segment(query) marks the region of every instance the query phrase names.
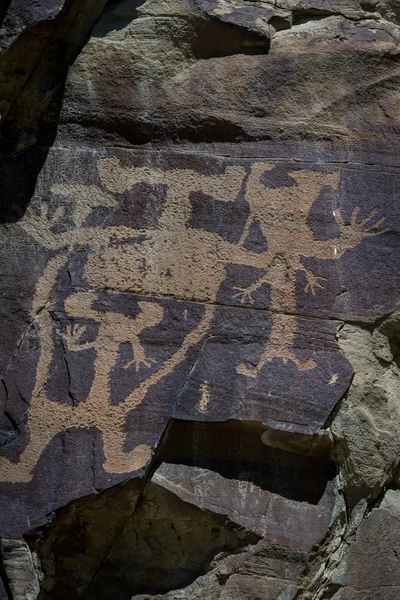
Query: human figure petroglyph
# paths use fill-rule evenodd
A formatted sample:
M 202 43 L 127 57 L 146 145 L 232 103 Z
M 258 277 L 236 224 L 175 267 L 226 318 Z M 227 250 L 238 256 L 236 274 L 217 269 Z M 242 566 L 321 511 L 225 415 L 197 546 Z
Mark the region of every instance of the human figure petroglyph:
M 237 370 L 244 375 L 256 376 L 265 363 L 276 358 L 293 361 L 299 369 L 312 369 L 316 364 L 313 357 L 301 361 L 293 349 L 297 327 L 296 308 L 296 273 L 302 270 L 306 276 L 306 292 L 314 294 L 323 286 L 323 279 L 304 267 L 302 257 L 311 256 L 322 259 L 337 259 L 364 239 L 388 231 L 375 209 L 359 220 L 359 208 L 354 208 L 349 225 L 344 222 L 340 209 L 333 215 L 341 235 L 331 240 L 315 240 L 307 222 L 312 204 L 326 185 L 334 189 L 339 185 L 339 174 L 302 170 L 289 173 L 295 185 L 272 189 L 266 188 L 262 180 L 264 173 L 273 167 L 270 163 L 254 162 L 250 169 L 242 165 L 227 166 L 223 173 L 209 176 L 190 169 L 167 169 L 148 167 L 124 167 L 117 158 L 103 158 L 97 163 L 103 189 L 93 185 L 55 184 L 52 193 L 73 197 L 75 227 L 59 234 L 55 226 L 63 211 L 28 212 L 21 225 L 39 242 L 54 253 L 38 283 L 32 306 L 32 316 L 37 318 L 41 334 L 41 351 L 28 419 L 30 440 L 17 465 L 0 458 L 0 477 L 10 481 L 29 481 L 32 471 L 44 448 L 57 433 L 72 427 L 95 427 L 102 433 L 106 459 L 104 466 L 110 472 L 124 472 L 142 467 L 150 457 L 151 449 L 142 443 L 128 453 L 124 452 L 126 414 L 142 402 L 150 387 L 174 369 L 185 357 L 188 349 L 206 338 L 214 316 L 219 289 L 227 274 L 227 265 L 234 264 L 257 267 L 265 273 L 249 287 L 236 289 L 237 301 L 254 303 L 253 293 L 265 283 L 269 283 L 272 330 L 256 365 L 240 364 Z M 91 291 L 76 291 L 65 300 L 65 313 L 77 324 L 67 330 L 64 343 L 73 351 L 80 351 L 83 328 L 82 319 L 92 319 L 100 325 L 96 340 L 89 344 L 95 351 L 95 376 L 87 399 L 74 406 L 48 399 L 46 389 L 54 349 L 53 325 L 50 313 L 52 293 L 60 271 L 79 248 L 88 248 L 83 277 Z M 181 348 L 162 364 L 156 364 L 153 357 L 145 355 L 138 336 L 144 328 L 156 325 L 162 317 L 162 308 L 154 301 L 140 300 L 138 316 L 130 317 L 93 308 L 100 290 L 105 290 L 157 295 L 205 302 L 205 312 L 197 327 L 186 336 Z M 97 206 L 117 207 L 114 194 L 130 191 L 139 183 L 165 184 L 166 196 L 157 226 L 139 229 L 118 225 L 111 226 L 106 219 L 101 225 L 87 226 L 87 218 Z M 192 209 L 190 195 L 194 190 L 229 203 L 243 193 L 251 210 L 239 243 L 229 242 L 218 234 L 188 225 Z M 132 343 L 134 356 L 130 364 L 142 373 L 148 372 L 147 378 L 119 404 L 110 406 L 109 395 L 110 374 L 119 357 L 119 344 L 127 341 Z M 257 220 L 269 244 L 265 252 L 253 252 L 244 246 L 253 218 Z M 49 228 L 38 227 L 42 216 L 48 217 Z

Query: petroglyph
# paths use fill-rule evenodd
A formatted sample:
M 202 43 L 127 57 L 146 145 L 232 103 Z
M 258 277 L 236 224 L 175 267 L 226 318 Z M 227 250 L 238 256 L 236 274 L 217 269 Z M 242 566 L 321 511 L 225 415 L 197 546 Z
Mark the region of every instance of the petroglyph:
M 188 348 L 193 346 L 207 334 L 214 314 L 213 307 L 205 307 L 204 315 L 196 328 L 188 334 L 180 349 L 154 371 L 119 404 L 111 406 L 109 387 L 111 371 L 119 356 L 120 343 L 126 341 L 133 342 L 136 359 L 140 363 L 139 368 L 147 368 L 147 359 L 137 335 L 145 328 L 155 326 L 162 318 L 163 308 L 153 301 L 139 303 L 140 311 L 136 318 L 130 318 L 121 314 L 95 310 L 91 307 L 98 297 L 97 292 L 76 292 L 67 298 L 65 305 L 66 314 L 72 318 L 95 319 L 100 325 L 99 332 L 93 344 L 80 346 L 81 330 L 68 329 L 64 340 L 71 350 L 92 347 L 96 352 L 94 377 L 88 398 L 77 406 L 51 400 L 46 390 L 54 348 L 52 319 L 49 312 L 44 311 L 39 320 L 41 336 L 41 353 L 37 371 L 37 377 L 28 417 L 30 440 L 18 463 L 13 463 L 3 458 L 0 459 L 0 481 L 30 481 L 33 475 L 32 470 L 45 447 L 57 433 L 73 427 L 95 427 L 102 432 L 106 460 L 103 467 L 110 472 L 126 472 L 143 468 L 151 456 L 151 448 L 141 443 L 128 453 L 124 452 L 126 415 L 141 403 L 150 388 L 171 371 L 185 358 Z
M 296 308 L 296 274 L 301 271 L 305 273 L 307 281 L 304 291 L 316 294 L 316 288 L 322 288 L 324 279 L 307 269 L 301 262 L 301 257 L 312 257 L 320 259 L 338 259 L 348 250 L 359 244 L 365 238 L 387 232 L 387 227 L 380 228 L 385 219 L 381 217 L 374 221 L 378 213 L 376 208 L 358 223 L 359 207 L 354 208 L 350 223 L 345 225 L 340 208 L 335 211 L 334 216 L 340 231 L 339 238 L 324 240 L 315 240 L 307 221 L 311 207 L 325 185 L 337 189 L 340 180 L 338 171 L 330 174 L 306 170 L 288 173 L 296 182 L 296 186 L 285 186 L 268 191 L 262 182 L 263 174 L 273 167 L 264 163 L 254 163 L 246 186 L 246 198 L 250 206 L 250 212 L 240 242 L 244 243 L 253 219 L 257 219 L 262 231 L 268 242 L 268 249 L 263 255 L 263 266 L 268 272 L 248 288 L 237 288 L 236 296 L 240 301 L 253 303 L 253 294 L 264 283 L 270 284 L 270 309 L 273 313 L 273 326 L 268 345 L 263 352 L 256 367 L 249 367 L 243 364 L 238 367 L 240 374 L 257 375 L 265 362 L 279 355 L 284 361 L 293 360 L 299 369 L 309 369 L 315 367 L 315 361 L 311 359 L 301 362 L 290 349 L 293 345 L 296 328 L 296 319 L 292 317 L 282 317 L 278 312 L 294 313 Z
M 277 358 L 284 362 L 291 361 L 302 371 L 316 367 L 314 358 L 300 359 L 293 348 L 297 328 L 296 305 L 296 274 L 302 271 L 306 277 L 305 292 L 315 295 L 325 284 L 324 278 L 306 268 L 302 262 L 303 257 L 322 259 L 337 259 L 364 239 L 388 231 L 376 207 L 361 219 L 358 207 L 354 208 L 349 224 L 345 223 L 339 207 L 332 216 L 339 229 L 339 236 L 333 239 L 316 240 L 308 224 L 310 209 L 323 188 L 337 189 L 340 182 L 339 174 L 308 170 L 295 170 L 289 174 L 292 183 L 276 188 L 265 187 L 264 176 L 275 167 L 264 161 L 245 166 L 238 164 L 227 166 L 223 173 L 208 175 L 192 169 L 123 166 L 116 157 L 99 159 L 98 168 L 102 189 L 96 185 L 60 184 L 52 185 L 52 193 L 69 200 L 69 216 L 75 225 L 60 232 L 57 226 L 67 210 L 44 204 L 40 210 L 30 209 L 20 224 L 37 242 L 54 253 L 38 283 L 32 305 L 32 315 L 40 330 L 40 354 L 28 417 L 29 441 L 18 463 L 0 458 L 0 477 L 2 481 L 30 481 L 33 470 L 44 449 L 57 433 L 70 428 L 96 428 L 102 433 L 105 457 L 104 468 L 110 472 L 126 472 L 141 468 L 148 462 L 152 450 L 147 444 L 139 444 L 129 452 L 124 451 L 127 414 L 141 404 L 152 386 L 174 370 L 186 358 L 188 350 L 206 339 L 214 318 L 220 287 L 227 277 L 227 265 L 240 265 L 262 269 L 263 274 L 249 286 L 235 289 L 233 295 L 238 303 L 253 305 L 255 292 L 268 283 L 272 328 L 256 365 L 240 363 L 236 369 L 241 375 L 257 377 L 265 363 Z M 90 348 L 94 350 L 94 375 L 87 398 L 75 406 L 50 397 L 47 389 L 55 347 L 54 323 L 51 314 L 54 292 L 60 272 L 81 247 L 87 249 L 82 280 L 88 289 L 75 290 L 64 300 L 64 311 L 71 324 L 62 331 L 63 343 L 70 353 Z M 181 347 L 165 360 L 160 360 L 146 353 L 140 340 L 141 332 L 161 324 L 164 310 L 156 296 L 204 302 L 203 316 L 183 340 Z M 166 192 L 157 225 L 134 229 L 123 225 L 111 225 L 108 216 L 102 224 L 89 225 L 88 217 L 99 207 L 112 209 L 118 206 L 117 196 L 128 192 L 134 195 L 135 186 L 141 184 L 165 186 Z M 194 191 L 224 203 L 234 203 L 241 193 L 247 203 L 247 218 L 238 242 L 228 241 L 220 234 L 187 224 L 192 214 L 191 195 Z M 121 343 L 131 343 L 133 358 L 122 366 L 143 376 L 142 381 L 117 404 L 111 404 L 110 376 L 119 358 Z M 102 290 L 142 294 L 137 314 L 132 316 L 95 307 Z M 266 250 L 256 252 L 246 248 L 246 239 L 255 220 L 268 243 Z M 97 323 L 96 339 L 83 343 L 88 322 Z M 200 409 L 205 412 L 211 399 L 204 383 Z

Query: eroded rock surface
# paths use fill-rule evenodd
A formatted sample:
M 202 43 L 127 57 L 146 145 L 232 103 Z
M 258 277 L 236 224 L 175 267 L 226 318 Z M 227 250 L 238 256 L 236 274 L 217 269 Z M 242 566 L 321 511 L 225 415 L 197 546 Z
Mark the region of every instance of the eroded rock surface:
M 7 583 L 9 592 L 12 598 L 16 600 L 35 600 L 40 592 L 39 582 L 39 575 L 37 567 L 37 562 L 35 565 L 35 555 L 31 553 L 29 546 L 24 540 L 2 538 L 1 545 L 1 553 L 2 565 Z
M 0 7 L 1 170 L 0 243 L 2 278 L 0 313 L 0 536 L 3 540 L 2 576 L 8 598 L 81 599 L 316 600 L 394 600 L 398 589 L 395 568 L 399 474 L 400 240 L 399 85 L 400 32 L 397 2 L 356 1 L 144 0 L 30 2 L 14 0 Z
M 351 543 L 348 560 L 348 573 L 344 581 L 344 593 L 342 597 L 346 600 L 356 600 L 370 596 L 377 599 L 391 600 L 398 597 L 400 585 L 398 569 L 398 555 L 399 549 L 398 536 L 400 520 L 399 497 L 399 490 L 388 490 L 378 508 L 374 508 L 359 528 L 356 539 Z M 376 544 L 376 540 L 382 540 L 380 544 Z

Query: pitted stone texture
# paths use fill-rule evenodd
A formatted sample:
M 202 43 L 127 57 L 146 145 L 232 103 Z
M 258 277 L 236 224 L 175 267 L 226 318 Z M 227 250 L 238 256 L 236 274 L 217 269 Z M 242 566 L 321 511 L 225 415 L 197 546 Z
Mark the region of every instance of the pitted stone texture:
M 344 353 L 351 362 L 355 371 L 355 375 L 346 398 L 343 402 L 332 425 L 332 431 L 336 444 L 338 458 L 342 465 L 346 493 L 349 506 L 353 507 L 364 498 L 371 502 L 380 494 L 382 487 L 397 481 L 397 470 L 400 457 L 400 447 L 398 433 L 400 422 L 399 400 L 400 384 L 398 361 L 399 351 L 399 314 L 397 310 L 372 331 L 358 326 L 346 325 L 340 332 L 339 343 Z
M 244 463 L 239 469 L 240 479 L 234 475 L 235 465 L 221 462 L 221 464 L 204 461 L 194 461 L 189 465 L 163 463 L 156 472 L 152 481 L 178 496 L 186 502 L 215 513 L 223 515 L 231 521 L 269 540 L 272 545 L 276 543 L 306 552 L 325 535 L 334 511 L 335 499 L 333 475 L 328 466 L 317 462 L 309 464 L 305 461 L 296 465 L 300 473 L 306 478 L 314 466 L 316 479 L 315 493 L 308 493 L 301 485 L 300 478 L 293 482 L 292 495 L 288 494 L 285 499 L 281 489 L 273 491 L 273 484 L 270 480 L 278 474 L 274 472 L 272 465 L 264 461 L 265 476 L 257 475 L 257 466 Z M 296 469 L 284 454 L 277 452 L 274 458 L 282 463 L 279 474 L 282 479 L 282 489 L 285 485 L 285 465 L 288 471 Z
M 129 600 L 133 592 L 150 591 L 155 593 L 185 586 L 204 573 L 216 554 L 238 552 L 246 545 L 256 543 L 261 537 L 221 516 L 186 503 L 155 483 L 149 483 L 144 490 L 132 481 L 119 488 L 114 488 L 99 495 L 79 500 L 59 512 L 50 526 L 34 544 L 41 558 L 44 577 L 41 587 L 40 600 L 69 600 L 76 597 L 91 600 L 95 598 Z
M 2 159 L 19 151 L 35 143 L 40 122 L 64 81 L 69 67 L 73 62 L 80 51 L 93 25 L 102 12 L 106 0 L 23 0 L 14 0 L 10 3 L 4 2 L 5 6 L 0 8 L 0 114 L 1 120 L 0 153 Z
M 11 596 L 12 600 L 36 600 L 40 590 L 39 583 L 38 570 L 28 544 L 23 540 L 17 539 L 1 538 L 0 554 L 3 570 Z
M 400 576 L 398 566 L 398 558 L 400 551 L 399 541 L 400 519 L 400 490 L 389 490 L 378 508 L 374 509 L 358 528 L 355 541 L 350 545 L 347 563 L 347 574 L 341 596 L 344 600 L 363 600 L 367 598 L 374 600 L 396 600 L 400 592 Z
M 362 10 L 358 2 L 301 2 L 275 3 L 240 0 L 181 2 L 153 2 L 126 4 L 120 10 L 113 5 L 105 11 L 68 78 L 58 134 L 59 144 L 115 144 L 122 145 L 155 142 L 162 147 L 196 145 L 206 150 L 217 147 L 222 154 L 278 156 L 281 151 L 288 156 L 304 157 L 319 142 L 317 153 L 320 159 L 324 153 L 324 145 L 337 152 L 336 160 L 358 161 L 360 152 L 368 163 L 380 162 L 376 156 L 395 156 L 398 147 L 397 132 L 400 116 L 397 80 L 398 70 L 397 56 L 400 34 L 397 26 L 375 14 Z
M 237 598 L 247 598 L 247 594 L 265 594 L 268 599 L 278 592 L 293 597 L 313 546 L 321 541 L 335 518 L 340 504 L 333 465 L 315 458 L 301 456 L 265 447 L 259 438 L 260 426 L 241 422 L 216 424 L 188 423 L 172 421 L 159 452 L 164 461 L 144 486 L 138 480 L 77 501 L 58 511 L 46 528 L 30 534 L 31 545 L 40 557 L 44 575 L 39 600 L 68 600 L 73 597 L 89 600 L 97 598 L 164 597 L 218 598 L 222 592 L 227 598 L 236 591 Z M 177 454 L 181 462 L 173 462 Z
M 394 2 L 310 1 L 254 2 L 247 0 L 119 0 L 108 2 L 76 62 L 70 67 L 105 3 L 15 0 L 0 7 L 3 29 L 0 81 L 3 149 L 5 157 L 38 140 L 39 148 L 1 164 L 1 229 L 0 420 L 0 535 L 17 536 L 48 522 L 52 511 L 77 498 L 133 479 L 142 491 L 178 418 L 189 432 L 199 436 L 204 427 L 232 429 L 233 445 L 210 444 L 234 464 L 244 447 L 251 456 L 246 428 L 256 432 L 259 471 L 268 461 L 269 486 L 280 521 L 287 522 L 294 550 L 264 539 L 242 556 L 216 557 L 208 578 L 201 567 L 192 572 L 206 579 L 172 594 L 226 599 L 293 597 L 309 555 L 299 549 L 295 520 L 288 517 L 287 500 L 295 501 L 305 524 L 316 508 L 295 497 L 302 458 L 310 464 L 333 451 L 339 463 L 349 514 L 379 496 L 383 485 L 396 485 L 399 479 L 398 414 L 398 328 L 394 311 L 400 297 L 399 186 L 399 30 Z M 233 498 L 221 508 L 234 518 L 242 484 L 231 483 Z M 311 495 L 318 495 L 320 482 L 315 475 L 305 477 Z M 333 535 L 325 520 L 317 536 Z M 209 476 L 218 487 L 226 471 Z M 149 565 L 159 548 L 149 543 Z M 337 408 L 355 373 L 349 394 Z M 182 465 L 183 446 L 174 461 Z M 199 463 L 184 468 L 212 469 Z M 200 459 L 208 453 L 202 443 Z M 336 339 L 343 322 L 342 340 Z
M 50 152 L 37 183 L 35 195 L 22 217 L 5 227 L 6 236 L 17 236 L 22 250 L 15 256 L 11 244 L 2 244 L 3 263 L 12 265 L 3 290 L 9 299 L 16 299 L 14 330 L 9 331 L 6 320 L 4 367 L 1 477 L 5 503 L 12 493 L 15 518 L 6 520 L 4 534 L 19 535 L 25 530 L 27 514 L 33 525 L 67 501 L 98 488 L 112 486 L 128 476 L 143 476 L 170 418 L 207 422 L 231 419 L 257 422 L 310 436 L 310 444 L 349 385 L 353 371 L 334 339 L 341 318 L 373 321 L 391 310 L 399 295 L 398 204 L 393 201 L 399 178 L 395 170 L 369 168 L 213 157 L 191 154 L 120 150 L 60 150 Z M 26 278 L 16 281 L 12 272 L 24 268 L 27 253 L 35 267 L 26 270 Z M 33 507 L 29 499 L 31 493 L 42 499 Z M 47 496 L 46 486 L 60 491 Z M 80 453 L 77 444 L 88 449 Z

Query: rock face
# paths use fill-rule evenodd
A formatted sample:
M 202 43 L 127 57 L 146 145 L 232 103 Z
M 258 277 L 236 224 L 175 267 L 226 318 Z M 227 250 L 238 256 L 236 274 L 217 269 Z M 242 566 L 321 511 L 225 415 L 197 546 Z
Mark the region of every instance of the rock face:
M 399 519 L 400 403 L 400 142 L 400 29 L 397 2 L 209 0 L 140 0 L 31 2 L 14 0 L 0 8 L 1 165 L 0 248 L 2 271 L 0 338 L 0 528 L 4 598 L 54 600 L 91 599 L 306 600 L 394 600 L 398 595 L 396 527 Z
M 38 572 L 29 547 L 25 541 L 14 539 L 8 539 L 2 538 L 1 554 L 5 577 L 8 584 L 11 597 L 20 600 L 35 600 L 40 592 Z

